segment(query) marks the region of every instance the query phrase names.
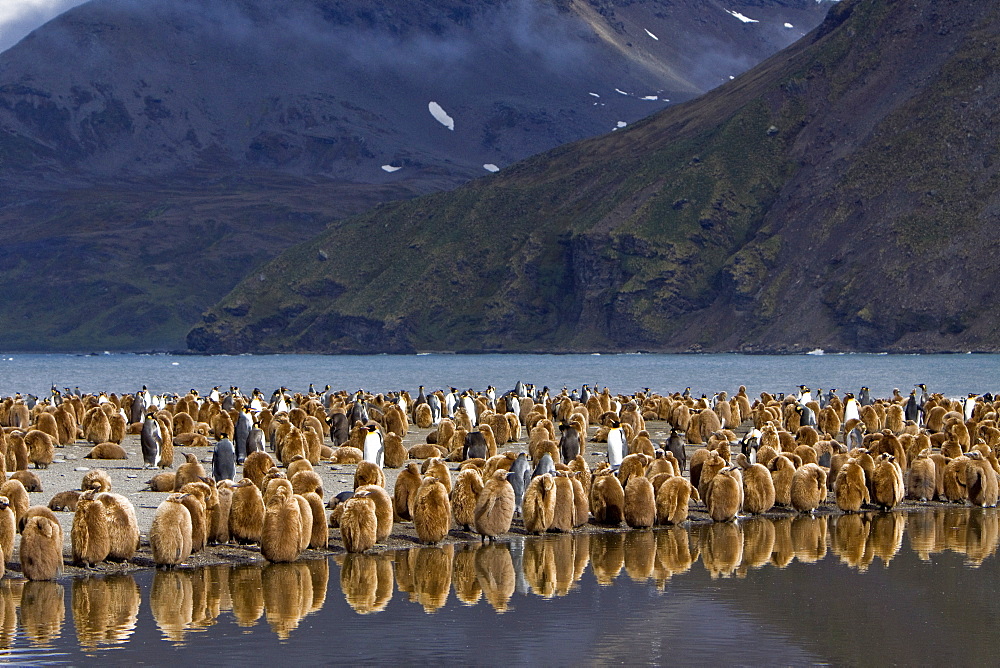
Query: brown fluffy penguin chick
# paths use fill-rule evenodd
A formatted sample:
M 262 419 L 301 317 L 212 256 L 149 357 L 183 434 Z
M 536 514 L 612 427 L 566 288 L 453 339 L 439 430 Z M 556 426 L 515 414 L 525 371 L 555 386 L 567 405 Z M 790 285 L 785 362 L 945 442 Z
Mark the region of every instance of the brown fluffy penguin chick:
M 555 482 L 553 476 L 549 474 L 543 474 L 532 478 L 525 491 L 523 503 L 523 522 L 525 531 L 531 534 L 540 534 L 548 530 L 551 525 L 555 511 L 556 500 L 555 491 Z
M 313 466 L 308 459 L 301 455 L 296 455 L 289 463 L 286 470 L 286 475 L 289 479 L 293 478 L 295 474 L 301 471 L 314 471 Z
M 996 507 L 1000 493 L 997 475 L 990 463 L 978 450 L 972 450 L 967 455 L 969 462 L 966 466 L 966 487 L 969 501 L 972 505 L 982 507 Z
M 935 495 L 937 475 L 935 462 L 930 457 L 929 450 L 923 450 L 912 461 L 907 475 L 906 486 L 906 497 L 924 502 L 933 499 Z
M 452 514 L 448 492 L 446 486 L 437 478 L 429 475 L 424 477 L 416 493 L 411 506 L 411 515 L 418 538 L 423 543 L 432 544 L 440 542 L 447 536 L 451 526 Z
M 734 520 L 743 504 L 743 488 L 742 477 L 738 468 L 734 466 L 728 466 L 716 474 L 707 484 L 704 500 L 710 517 L 716 522 L 725 522 Z M 702 479 L 704 483 L 704 472 Z
M 700 501 L 700 497 L 696 488 L 685 478 L 681 476 L 673 476 L 664 481 L 658 490 L 655 496 L 657 520 L 658 524 L 667 524 L 676 525 L 682 523 L 688 518 L 690 498 Z
M 317 494 L 322 498 L 324 494 L 322 479 L 319 474 L 312 470 L 294 472 L 289 478 L 295 494 L 304 494 L 308 492 L 313 492 Z
M 111 492 L 103 492 L 96 495 L 96 500 L 100 501 L 104 506 L 109 527 L 109 552 L 106 558 L 117 561 L 125 561 L 133 557 L 139 546 L 140 535 L 135 510 L 131 501 L 122 495 Z
M 43 516 L 34 516 L 29 519 L 23 531 L 20 547 L 20 560 L 22 573 L 29 580 L 53 580 L 61 574 L 63 563 L 62 554 L 63 532 L 59 522 Z
M 742 468 L 744 495 L 742 512 L 750 514 L 760 514 L 768 512 L 775 504 L 775 490 L 772 477 L 766 467 L 758 463 L 750 464 L 746 456 L 741 453 L 736 458 L 736 463 Z
M 489 479 L 484 482 L 484 487 L 477 502 L 474 519 L 475 531 L 481 535 L 483 542 L 488 538 L 494 540 L 498 536 L 509 531 L 512 522 L 515 509 L 515 500 L 513 487 L 506 477 L 507 471 L 497 469 Z
M 263 492 L 263 481 L 265 476 L 270 469 L 276 465 L 271 456 L 265 452 L 257 450 L 249 454 L 245 460 L 243 466 L 243 477 L 249 479 Z
M 771 473 L 773 484 L 775 491 L 775 505 L 791 506 L 791 492 L 792 480 L 795 473 L 795 466 L 789 458 L 783 454 L 774 457 L 767 466 Z
M 445 485 L 446 490 L 450 493 L 452 488 L 452 483 L 449 470 L 444 460 L 438 457 L 427 459 L 423 464 L 422 469 L 423 475 L 432 475 Z
M 260 489 L 250 478 L 243 478 L 234 486 L 229 518 L 229 532 L 232 539 L 241 544 L 260 543 L 265 509 Z
M 33 493 L 38 493 L 44 491 L 40 480 L 36 474 L 27 470 L 20 470 L 15 472 L 11 475 L 10 480 L 16 480 L 21 482 L 26 492 Z
M 598 471 L 593 478 L 590 496 L 590 508 L 596 523 L 605 525 L 617 526 L 622 522 L 624 510 L 624 490 L 620 482 L 611 469 L 609 468 Z
M 302 518 L 299 504 L 289 487 L 279 486 L 265 508 L 261 540 L 261 555 L 270 562 L 292 562 L 298 559 L 301 550 L 300 546 L 302 527 Z
M 188 510 L 190 515 L 192 528 L 191 533 L 191 552 L 196 553 L 204 549 L 207 543 L 208 523 L 206 504 L 201 493 L 189 490 L 186 485 L 181 502 Z
M 393 508 L 397 520 L 412 520 L 411 510 L 416 498 L 416 493 L 421 484 L 422 479 L 417 463 L 409 463 L 399 474 L 396 479 L 393 492 Z
M 965 454 L 948 461 L 944 469 L 943 480 L 943 495 L 946 500 L 954 503 L 968 501 L 966 470 L 970 460 Z M 2 487 L 0 487 L 0 494 L 2 494 Z
M 7 435 L 7 450 L 5 460 L 5 470 L 9 472 L 20 470 L 25 470 L 27 467 L 27 447 L 24 442 L 23 435 L 19 432 L 13 432 Z
M 24 439 L 28 454 L 28 461 L 36 466 L 36 468 L 47 468 L 52 461 L 54 456 L 54 442 L 52 436 L 44 432 L 37 429 L 32 429 L 25 434 Z
M 218 497 L 218 502 L 211 514 L 208 544 L 225 544 L 230 542 L 229 521 L 231 510 L 234 485 L 231 480 L 221 480 L 216 485 L 216 493 Z
M 573 484 L 573 473 L 568 471 L 558 471 L 555 478 L 555 506 L 552 520 L 548 527 L 548 531 L 570 532 L 576 524 L 576 515 L 575 494 Z
M 392 500 L 388 493 L 384 488 L 379 486 L 370 485 L 362 487 L 355 491 L 366 491 L 375 505 L 375 509 L 378 526 L 376 538 L 376 542 L 380 543 L 384 541 L 390 536 L 393 529 L 394 521 L 394 516 Z
M 472 467 L 459 471 L 452 489 L 450 496 L 452 511 L 455 524 L 461 527 L 466 531 L 470 531 L 474 523 L 475 511 L 479 495 L 484 486 L 480 472 Z
M 323 499 L 315 492 L 306 492 L 305 494 L 297 495 L 306 501 L 310 509 L 310 514 L 311 524 L 309 528 L 309 539 L 307 545 L 308 548 L 317 549 L 327 549 L 329 541 L 329 531 Z
M 865 472 L 860 462 L 855 459 L 849 459 L 839 470 L 834 485 L 834 494 L 836 503 L 839 509 L 846 512 L 859 512 L 863 505 L 871 503 Z
M 648 528 L 653 526 L 656 518 L 655 497 L 652 482 L 644 476 L 632 476 L 624 488 L 624 518 L 627 525 L 632 528 Z
M 12 560 L 17 529 L 17 522 L 14 511 L 10 506 L 7 497 L 0 496 L 0 550 L 5 563 Z
M 874 475 L 874 489 L 875 493 L 873 502 L 886 510 L 892 509 L 902 501 L 905 491 L 902 472 L 893 455 L 886 453 L 882 453 L 877 457 Z
M 192 482 L 199 482 L 206 474 L 205 469 L 193 453 L 185 453 L 186 462 L 177 468 L 175 479 L 175 491 L 179 491 L 185 484 Z
M 120 445 L 110 442 L 106 442 L 94 446 L 84 457 L 88 459 L 115 460 L 123 460 L 127 459 L 127 452 Z
M 157 474 L 146 483 L 149 487 L 149 491 L 158 492 L 172 492 L 175 488 L 176 472 L 168 471 Z
M 108 473 L 102 469 L 94 469 L 85 473 L 81 481 L 80 491 L 85 491 L 96 488 L 98 492 L 112 492 L 112 482 Z
M 0 496 L 7 497 L 10 506 L 14 512 L 16 518 L 19 522 L 20 519 L 31 505 L 28 493 L 21 481 L 13 478 L 0 485 Z
M 652 457 L 644 454 L 629 454 L 623 458 L 617 473 L 619 480 L 624 488 L 632 476 L 645 476 L 647 468 L 652 461 Z
M 35 505 L 30 507 L 23 517 L 19 520 L 17 529 L 18 533 L 22 533 L 28 521 L 33 517 L 38 516 L 42 516 L 52 520 L 58 523 L 59 521 L 55 513 L 51 509 L 46 506 L 39 505 Z
M 377 528 L 377 521 L 374 502 L 366 491 L 357 491 L 354 496 L 347 500 L 343 505 L 343 510 L 340 520 L 340 529 L 342 541 L 346 551 L 350 553 L 357 553 L 369 550 L 376 544 Z
M 98 493 L 95 488 L 81 494 L 73 520 L 71 531 L 71 547 L 73 563 L 91 566 L 106 559 L 110 551 L 110 540 L 108 520 L 104 504 L 95 498 Z
M 398 468 L 402 466 L 408 458 L 408 452 L 406 448 L 403 444 L 402 438 L 394 432 L 391 431 L 384 436 L 384 466 L 391 468 Z
M 192 538 L 192 526 L 190 512 L 182 502 L 184 494 L 172 493 L 157 507 L 149 533 L 149 539 L 153 559 L 157 566 L 171 567 L 182 563 L 191 556 Z
M 48 506 L 51 510 L 58 511 L 65 511 L 74 512 L 76 508 L 81 492 L 77 490 L 66 490 L 55 494 L 49 501 Z
M 728 465 L 726 461 L 718 452 L 713 450 L 708 455 L 702 464 L 699 479 L 697 485 L 700 496 L 707 501 L 707 490 L 708 486 L 715 476 L 724 469 Z
M 299 507 L 300 517 L 299 549 L 300 553 L 308 548 L 312 537 L 313 521 L 312 509 L 307 499 L 301 495 L 293 493 L 293 497 Z
M 793 475 L 791 489 L 791 506 L 800 512 L 812 512 L 825 500 L 827 492 L 826 471 L 816 464 L 807 463 L 797 469 Z
M 357 466 L 353 481 L 354 489 L 367 485 L 377 485 L 383 487 L 385 486 L 385 477 L 381 467 L 372 462 L 362 461 Z

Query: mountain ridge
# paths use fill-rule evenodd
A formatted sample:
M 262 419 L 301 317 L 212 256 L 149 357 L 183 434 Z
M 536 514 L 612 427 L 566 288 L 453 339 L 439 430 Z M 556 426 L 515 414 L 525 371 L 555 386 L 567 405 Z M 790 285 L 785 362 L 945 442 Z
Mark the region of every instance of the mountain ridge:
M 878 351 L 998 350 L 1000 322 L 990 316 L 991 280 L 997 241 L 988 231 L 995 220 L 996 169 L 989 156 L 997 149 L 987 113 L 1000 92 L 989 72 L 996 61 L 998 9 L 959 2 L 877 2 L 850 0 L 837 4 L 813 34 L 716 90 L 633 124 L 625 131 L 564 146 L 444 195 L 414 200 L 333 224 L 323 235 L 278 257 L 260 272 L 282 280 L 241 284 L 188 335 L 190 349 L 204 351 L 410 352 L 415 350 L 686 351 L 803 352 L 812 349 Z M 338 244 L 360 250 L 349 271 L 314 259 Z M 295 291 L 320 279 L 339 286 L 334 297 L 314 300 Z M 405 232 L 386 245 L 365 240 L 363 229 L 377 225 Z M 503 245 L 484 230 L 500 219 L 511 243 Z
M 634 122 L 653 109 L 702 92 L 790 42 L 805 30 L 783 24 L 816 25 L 827 7 L 809 0 L 733 2 L 731 8 L 753 14 L 758 24 L 742 24 L 719 2 L 556 0 L 550 2 L 439 0 L 403 4 L 371 0 L 228 0 L 210 5 L 197 1 L 93 0 L 46 24 L 0 56 L 0 187 L 9 195 L 0 208 L 0 222 L 8 242 L 0 251 L 0 272 L 8 289 L 0 346 L 15 350 L 178 349 L 202 312 L 282 249 L 320 232 L 329 221 L 361 212 L 377 204 L 449 189 L 542 150 Z M 429 102 L 438 103 L 456 122 L 451 131 L 430 114 Z

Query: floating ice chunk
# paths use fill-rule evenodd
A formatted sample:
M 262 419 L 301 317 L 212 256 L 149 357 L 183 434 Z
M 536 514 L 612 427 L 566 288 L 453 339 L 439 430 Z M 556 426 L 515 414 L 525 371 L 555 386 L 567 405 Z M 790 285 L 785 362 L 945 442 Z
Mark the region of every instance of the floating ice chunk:
M 450 130 L 454 132 L 454 121 L 437 102 L 431 101 L 428 105 L 429 113 L 439 122 Z
M 760 21 L 752 19 L 738 12 L 731 10 L 724 10 L 742 22 L 747 23 L 756 23 Z
M 596 98 L 600 98 L 600 95 L 594 92 L 589 92 L 589 95 L 594 97 Z
M 657 41 L 660 39 L 654 34 L 647 29 L 644 29 L 647 34 L 653 39 Z
M 615 91 L 620 94 L 623 95 L 627 96 L 630 94 L 618 88 L 615 88 Z
M 623 121 L 618 121 L 616 125 L 617 125 L 617 128 L 623 128 L 627 126 L 627 123 Z
M 639 99 L 646 101 L 656 101 L 659 99 L 658 96 L 652 95 L 648 96 L 645 96 Z
M 381 165 L 381 169 L 389 173 L 395 172 L 401 169 L 401 166 L 394 166 L 390 164 Z
M 793 24 L 787 22 L 783 24 L 785 28 L 788 29 L 794 28 Z
M 483 164 L 483 168 L 488 171 L 494 173 L 499 171 L 499 167 L 496 165 L 491 163 Z

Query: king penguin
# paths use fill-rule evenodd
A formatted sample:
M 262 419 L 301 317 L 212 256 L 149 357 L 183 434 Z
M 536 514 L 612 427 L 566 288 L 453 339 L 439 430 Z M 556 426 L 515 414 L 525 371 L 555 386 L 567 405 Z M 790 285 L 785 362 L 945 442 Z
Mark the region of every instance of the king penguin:
M 844 424 L 853 419 L 857 420 L 860 419 L 860 409 L 857 401 L 852 393 L 848 393 L 845 397 L 844 406 Z
M 866 385 L 860 388 L 859 397 L 859 401 L 861 406 L 865 406 L 872 405 L 873 401 L 871 398 L 869 389 Z
M 130 409 L 130 423 L 137 423 L 142 421 L 148 407 L 145 396 L 147 392 L 146 386 L 143 386 L 143 389 L 135 394 Z
M 617 470 L 620 466 L 623 459 L 628 450 L 624 431 L 620 422 L 616 420 L 612 420 L 612 426 L 607 435 L 608 453 L 608 461 L 610 466 L 613 470 Z
M 219 440 L 216 444 L 214 450 L 212 464 L 213 477 L 216 482 L 224 480 L 235 480 L 236 474 L 236 452 L 233 442 L 228 438 L 228 434 L 222 433 Z
M 380 468 L 384 468 L 384 438 L 376 423 L 370 423 L 364 428 L 368 431 L 364 441 L 363 450 L 363 455 L 364 461 L 374 463 Z
M 140 442 L 144 464 L 144 468 L 155 468 L 158 462 L 163 439 L 160 425 L 153 413 L 148 413 L 143 424 L 140 436 Z
M 432 421 L 435 425 L 440 424 L 442 416 L 442 408 L 440 399 L 438 395 L 433 393 L 428 397 L 427 402 L 431 410 Z
M 245 406 L 241 411 L 234 426 L 234 430 L 236 461 L 237 464 L 242 464 L 249 453 L 248 444 L 250 433 L 253 428 L 253 421 L 251 415 Z

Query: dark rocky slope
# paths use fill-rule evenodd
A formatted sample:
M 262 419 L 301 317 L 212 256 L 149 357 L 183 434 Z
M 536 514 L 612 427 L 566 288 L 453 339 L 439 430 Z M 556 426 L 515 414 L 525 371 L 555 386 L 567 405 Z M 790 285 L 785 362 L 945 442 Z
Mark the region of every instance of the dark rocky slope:
M 997 134 L 993 117 L 1000 98 L 1000 7 L 991 2 L 852 0 L 840 3 L 811 35 L 724 86 L 683 105 L 675 106 L 621 132 L 556 149 L 451 192 L 382 208 L 332 225 L 324 234 L 285 253 L 237 287 L 187 338 L 191 349 L 205 351 L 285 350 L 307 351 L 511 350 L 801 351 L 819 347 L 834 351 L 1000 350 L 995 299 L 998 208 Z

